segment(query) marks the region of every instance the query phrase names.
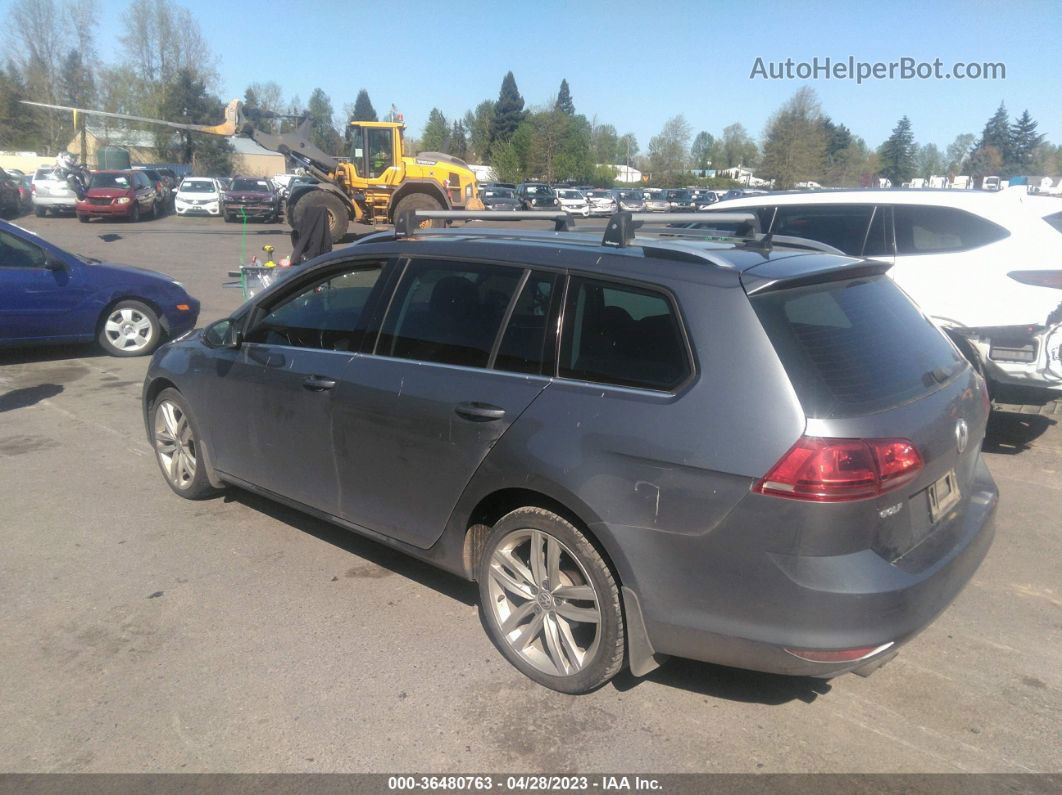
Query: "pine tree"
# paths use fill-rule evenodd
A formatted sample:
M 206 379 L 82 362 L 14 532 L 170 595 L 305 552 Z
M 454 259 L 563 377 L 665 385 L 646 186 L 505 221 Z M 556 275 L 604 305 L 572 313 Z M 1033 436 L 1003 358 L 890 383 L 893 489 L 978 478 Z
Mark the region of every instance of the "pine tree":
M 889 179 L 894 186 L 898 186 L 910 180 L 915 171 L 915 143 L 910 121 L 905 114 L 897 124 L 889 138 L 882 144 L 878 151 L 881 175 Z
M 449 125 L 444 115 L 436 108 L 432 108 L 421 138 L 421 150 L 432 152 L 446 152 L 450 135 Z
M 984 149 L 991 147 L 997 150 L 1005 163 L 1011 161 L 1011 131 L 1007 111 L 1003 102 L 986 124 L 977 148 Z
M 525 117 L 523 98 L 520 96 L 513 73 L 509 71 L 503 79 L 491 124 L 491 146 L 496 142 L 508 142 L 512 137 Z
M 1028 110 L 1025 110 L 1019 119 L 1012 125 L 1010 134 L 1012 162 L 1018 170 L 1027 170 L 1033 159 L 1034 152 L 1044 140 L 1045 136 L 1037 132 L 1038 122 L 1033 120 Z
M 465 161 L 468 155 L 468 141 L 464 125 L 462 121 L 455 121 L 452 126 L 447 144 L 447 153 Z
M 245 91 L 245 95 L 243 101 L 243 107 L 250 109 L 257 109 L 259 104 L 259 103 L 255 89 L 253 85 L 249 85 Z
M 328 154 L 338 154 L 342 146 L 342 138 L 334 126 L 333 118 L 334 112 L 330 99 L 321 88 L 316 88 L 312 93 L 308 102 L 306 111 L 311 121 L 312 137 L 314 144 Z
M 570 93 L 570 89 L 566 79 L 562 79 L 556 101 L 555 106 L 556 110 L 569 116 L 573 116 L 575 113 L 574 105 Z
M 378 117 L 367 92 L 363 87 L 357 95 L 351 119 L 351 121 L 369 121 L 373 122 L 378 121 Z
M 715 143 L 714 137 L 709 133 L 701 130 L 695 138 L 691 146 L 690 155 L 691 163 L 694 168 L 701 170 L 705 170 L 709 168 L 711 164 L 711 153 Z

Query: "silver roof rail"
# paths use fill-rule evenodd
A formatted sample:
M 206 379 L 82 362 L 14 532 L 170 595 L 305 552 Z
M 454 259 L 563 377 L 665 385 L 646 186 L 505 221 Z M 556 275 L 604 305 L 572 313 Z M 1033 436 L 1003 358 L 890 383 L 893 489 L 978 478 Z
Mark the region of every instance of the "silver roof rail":
M 404 237 L 415 236 L 423 221 L 437 220 L 454 221 L 458 220 L 505 221 L 550 221 L 554 223 L 556 231 L 569 231 L 574 228 L 574 219 L 569 213 L 561 211 L 557 212 L 537 211 L 469 211 L 447 210 L 409 210 L 396 220 L 395 237 Z

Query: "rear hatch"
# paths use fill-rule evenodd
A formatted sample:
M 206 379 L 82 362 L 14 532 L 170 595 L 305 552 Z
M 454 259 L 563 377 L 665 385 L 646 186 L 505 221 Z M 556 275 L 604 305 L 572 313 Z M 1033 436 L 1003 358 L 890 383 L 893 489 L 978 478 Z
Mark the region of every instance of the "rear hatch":
M 883 558 L 905 569 L 920 570 L 947 554 L 961 532 L 962 514 L 976 487 L 980 450 L 989 411 L 986 387 L 953 344 L 884 273 L 885 265 L 832 257 L 810 256 L 750 269 L 742 275 L 750 300 L 784 368 L 808 419 L 803 439 L 755 486 L 758 491 L 808 505 L 833 502 L 832 507 L 793 513 L 799 529 L 793 536 L 793 554 L 828 556 L 871 547 Z M 797 259 L 815 263 L 802 269 Z

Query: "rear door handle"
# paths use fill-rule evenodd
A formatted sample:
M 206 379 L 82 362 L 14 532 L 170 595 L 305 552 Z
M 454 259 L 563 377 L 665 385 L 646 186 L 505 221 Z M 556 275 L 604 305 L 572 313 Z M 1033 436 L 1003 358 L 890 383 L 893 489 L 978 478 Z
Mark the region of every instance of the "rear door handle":
M 464 418 L 469 420 L 481 422 L 497 420 L 505 416 L 505 410 L 499 407 L 484 403 L 478 402 L 464 402 L 456 405 L 455 409 L 455 413 Z
M 319 392 L 329 390 L 335 387 L 337 382 L 333 379 L 328 378 L 316 375 L 310 375 L 303 380 L 303 387 L 310 391 Z

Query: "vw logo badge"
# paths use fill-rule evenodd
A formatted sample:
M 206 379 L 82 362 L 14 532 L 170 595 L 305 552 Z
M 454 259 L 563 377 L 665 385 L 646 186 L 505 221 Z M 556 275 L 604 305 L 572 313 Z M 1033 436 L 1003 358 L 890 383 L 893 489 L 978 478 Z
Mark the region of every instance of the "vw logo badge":
M 958 453 L 961 454 L 965 451 L 969 440 L 969 431 L 967 422 L 961 418 L 956 424 L 955 433 Z

